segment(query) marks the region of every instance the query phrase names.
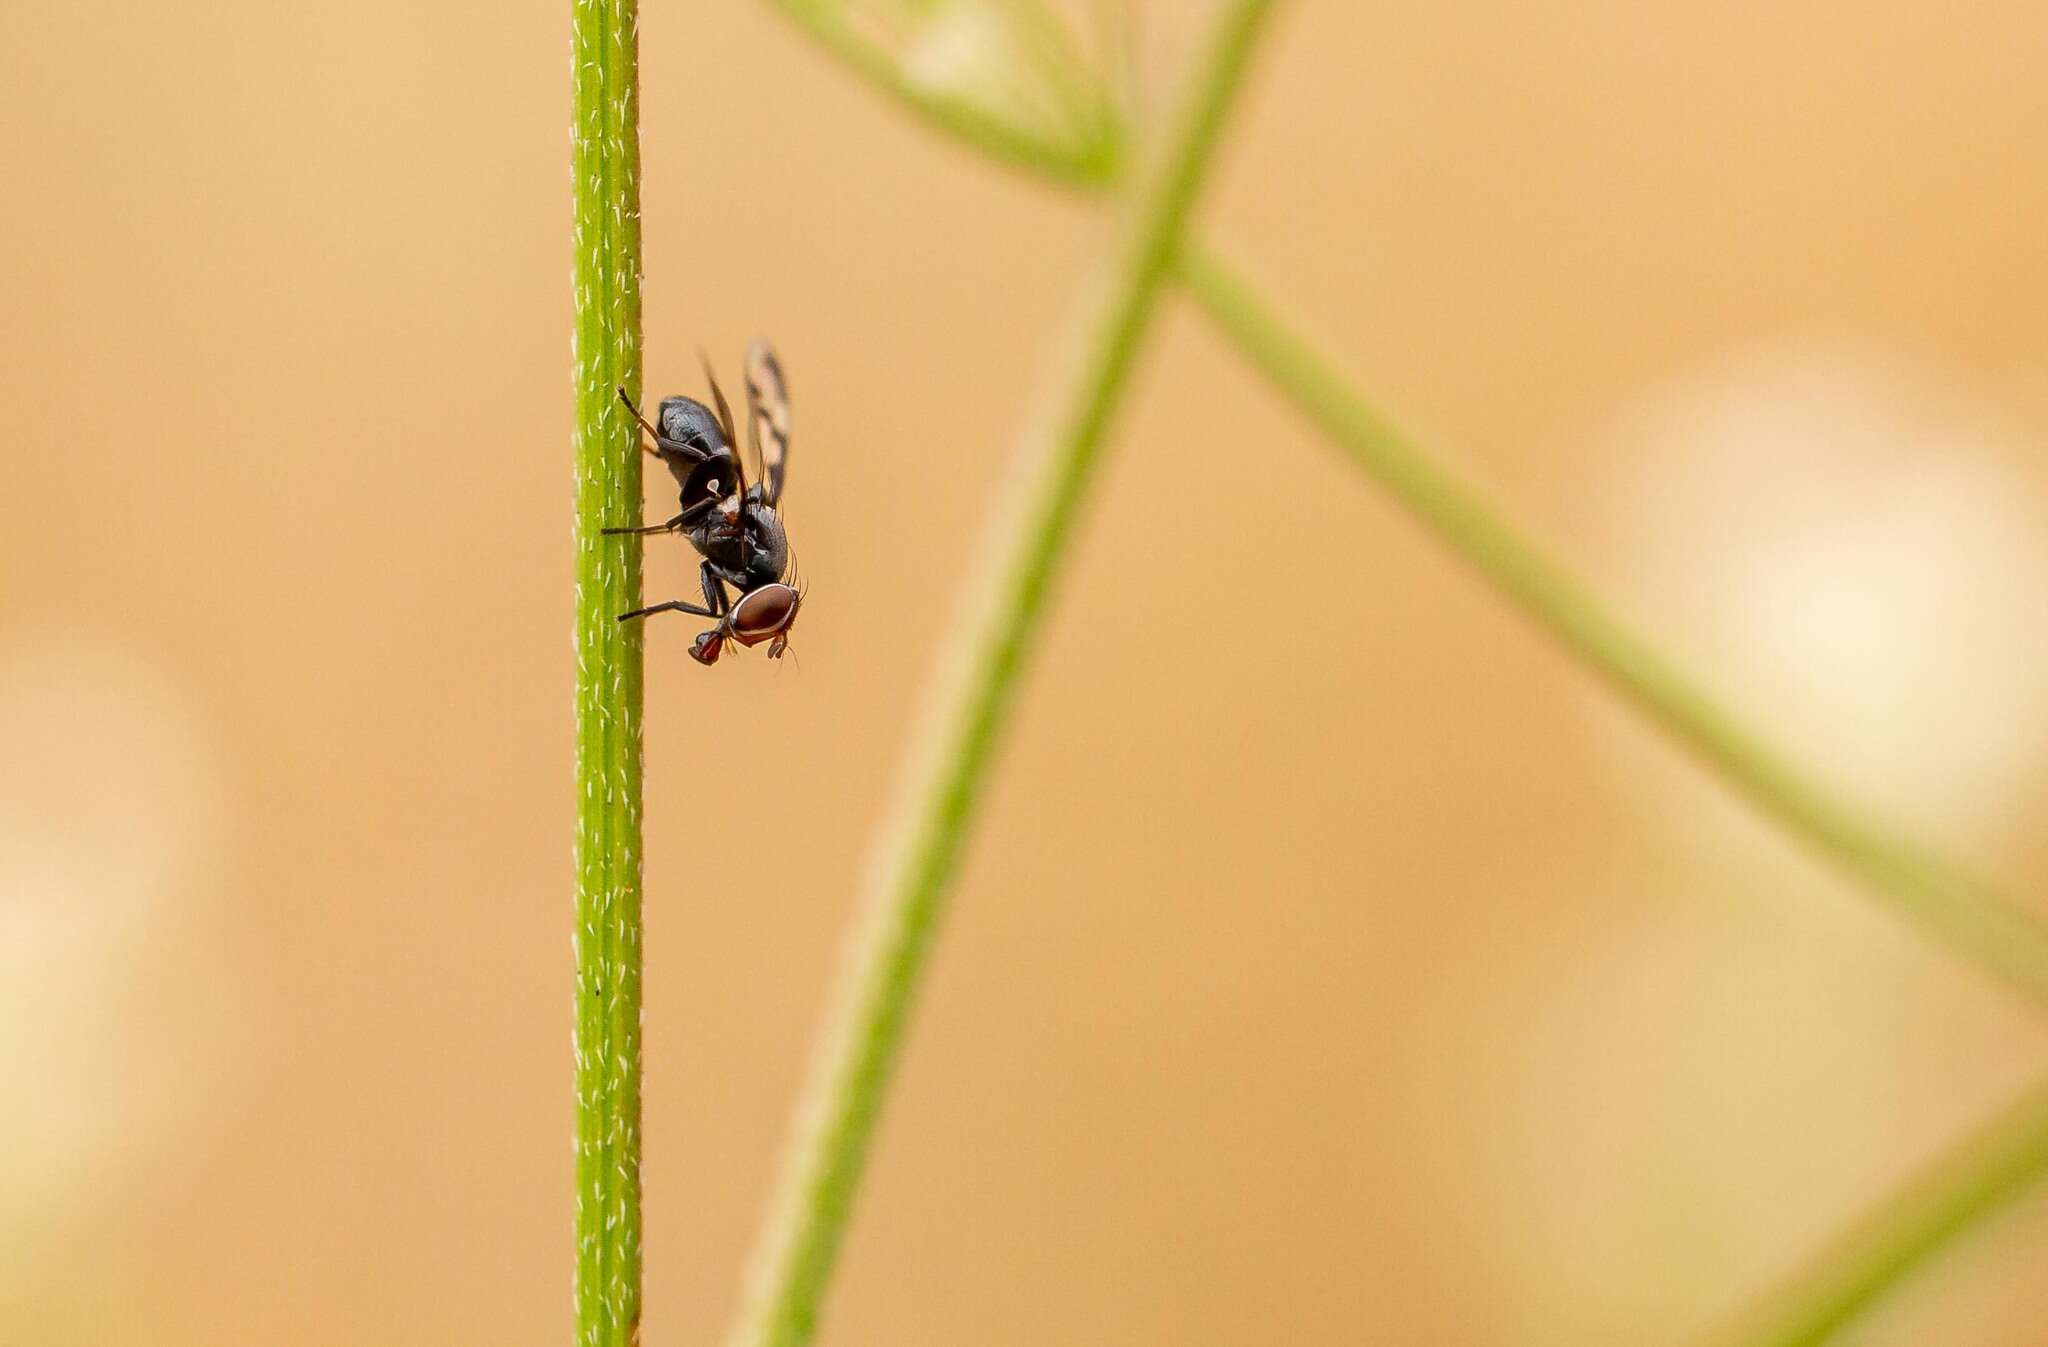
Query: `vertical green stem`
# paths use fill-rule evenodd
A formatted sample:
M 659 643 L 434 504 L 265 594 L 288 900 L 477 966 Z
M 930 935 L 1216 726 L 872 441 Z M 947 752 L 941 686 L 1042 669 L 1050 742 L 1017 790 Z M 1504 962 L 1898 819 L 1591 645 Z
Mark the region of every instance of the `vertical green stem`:
M 1717 1347 L 1819 1347 L 1868 1310 L 1884 1294 L 1988 1216 L 2013 1202 L 2048 1174 L 2048 1082 L 2034 1087 L 1992 1120 L 1957 1143 L 1818 1252 L 1745 1315 L 1709 1340 Z
M 637 1342 L 641 1299 L 640 1195 L 641 785 L 642 650 L 637 625 L 618 623 L 615 615 L 640 605 L 640 552 L 632 540 L 602 537 L 605 525 L 638 520 L 641 503 L 638 433 L 616 397 L 620 387 L 639 394 L 641 350 L 637 36 L 637 0 L 574 0 L 573 145 L 576 424 L 577 882 L 575 1058 L 577 1071 L 577 1248 L 575 1290 L 578 1342 L 585 1347 L 626 1347 Z
M 970 593 L 930 707 L 930 727 L 899 801 L 897 825 L 886 834 L 863 904 L 862 921 L 811 1071 L 781 1186 L 757 1251 L 753 1281 L 730 1340 L 734 1347 L 798 1347 L 811 1337 L 943 902 L 973 818 L 977 796 L 1113 412 L 1118 404 L 1234 97 L 1272 0 L 1231 0 L 1188 87 L 1189 95 L 1165 137 L 1157 169 L 1138 190 L 1098 304 L 1086 319 L 1079 366 L 1047 432 L 1033 438 L 1006 515 L 993 525 L 980 582 Z

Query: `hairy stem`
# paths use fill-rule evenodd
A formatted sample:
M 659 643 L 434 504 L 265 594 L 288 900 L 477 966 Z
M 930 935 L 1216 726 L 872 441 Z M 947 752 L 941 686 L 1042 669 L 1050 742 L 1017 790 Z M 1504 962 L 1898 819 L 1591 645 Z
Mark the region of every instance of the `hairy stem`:
M 1225 8 L 1153 173 L 1135 193 L 1125 235 L 1082 332 L 1081 360 L 1049 430 L 1031 438 L 1013 496 L 990 532 L 981 581 L 971 592 L 947 651 L 942 680 L 928 705 L 930 727 L 899 799 L 897 825 L 885 835 L 863 902 L 861 923 L 808 1080 L 785 1173 L 756 1257 L 753 1281 L 730 1341 L 736 1347 L 796 1347 L 811 1338 L 937 921 L 973 819 L 977 797 L 1113 412 L 1121 400 L 1183 228 L 1218 143 L 1225 116 L 1271 8 L 1271 0 L 1233 0 Z
M 1818 1347 L 1869 1309 L 1885 1292 L 1936 1257 L 1973 1226 L 2013 1202 L 2048 1173 L 2048 1083 L 2039 1084 L 1988 1123 L 1948 1149 L 1812 1257 L 1739 1320 L 1708 1340 L 1716 1347 Z
M 1181 259 L 1180 274 L 1187 287 L 1243 355 L 1361 468 L 1624 700 L 1713 771 L 1749 803 L 1937 939 L 2037 1000 L 2048 1001 L 2048 925 L 1930 853 L 1863 816 L 1797 769 L 1623 625 L 1591 591 L 1544 555 L 1349 388 L 1332 368 L 1218 261 L 1190 248 Z
M 638 395 L 641 358 L 637 0 L 575 0 L 573 11 L 574 356 L 576 389 L 577 911 L 576 915 L 577 1237 L 575 1295 L 578 1342 L 587 1347 L 623 1347 L 637 1343 L 641 1301 L 640 1128 L 642 725 L 642 648 L 638 627 L 615 619 L 641 602 L 640 550 L 634 540 L 602 537 L 602 527 L 638 519 L 641 497 L 638 432 L 617 399 L 618 388 Z

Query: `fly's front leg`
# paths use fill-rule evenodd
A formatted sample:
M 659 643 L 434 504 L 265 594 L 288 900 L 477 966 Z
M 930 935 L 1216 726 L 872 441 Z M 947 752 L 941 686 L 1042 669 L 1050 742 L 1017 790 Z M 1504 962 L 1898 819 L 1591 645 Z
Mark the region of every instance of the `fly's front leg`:
M 721 615 L 683 600 L 674 600 L 638 609 L 619 615 L 617 620 L 622 622 L 668 611 L 677 611 L 705 617 L 717 618 Z
M 700 565 L 700 581 L 705 600 L 712 610 L 704 615 L 721 618 L 729 611 L 729 603 L 721 582 L 722 576 L 712 562 L 707 559 Z
M 700 566 L 700 582 L 707 605 L 702 606 L 682 600 L 674 600 L 620 614 L 619 621 L 646 617 L 657 613 L 675 611 L 713 619 L 718 623 L 715 627 L 698 635 L 689 653 L 700 663 L 708 665 L 715 663 L 721 654 L 729 629 L 730 604 L 724 591 L 722 570 L 706 559 Z
M 703 562 L 702 569 L 707 578 L 706 583 L 711 584 L 710 577 L 714 576 L 743 595 L 747 589 L 745 570 L 728 568 L 708 559 Z
M 725 572 L 707 558 L 700 564 L 700 581 L 707 603 L 717 611 L 703 614 L 718 618 L 718 626 L 700 633 L 689 652 L 692 658 L 707 666 L 718 660 L 729 632 L 730 602 L 724 590 Z

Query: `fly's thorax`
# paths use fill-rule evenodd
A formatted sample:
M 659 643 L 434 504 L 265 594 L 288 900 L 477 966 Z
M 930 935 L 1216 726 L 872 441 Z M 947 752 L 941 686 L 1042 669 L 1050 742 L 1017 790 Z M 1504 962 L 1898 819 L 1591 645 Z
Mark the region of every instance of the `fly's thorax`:
M 745 577 L 739 587 L 750 590 L 786 579 L 791 557 L 785 533 L 775 510 L 752 500 L 742 509 L 737 497 L 728 496 L 700 517 L 687 534 L 694 548 L 703 556 L 732 573 Z M 742 520 L 744 516 L 744 545 L 742 539 Z
M 689 528 L 688 537 L 700 554 L 727 567 L 737 569 L 741 554 L 740 506 L 736 496 L 728 495 L 710 506 Z
M 680 486 L 679 504 L 683 512 L 701 508 L 708 502 L 722 500 L 730 493 L 737 476 L 736 464 L 730 455 L 721 453 L 702 460 L 692 461 L 677 455 L 664 452 L 662 456 Z
M 780 582 L 787 577 L 790 554 L 785 530 L 776 509 L 750 499 L 746 507 L 749 546 L 747 559 L 749 576 L 763 583 Z

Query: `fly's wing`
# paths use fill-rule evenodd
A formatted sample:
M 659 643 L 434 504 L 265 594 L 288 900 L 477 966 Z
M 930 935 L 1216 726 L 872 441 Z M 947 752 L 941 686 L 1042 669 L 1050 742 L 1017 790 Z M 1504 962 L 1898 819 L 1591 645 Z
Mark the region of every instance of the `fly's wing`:
M 749 348 L 745 362 L 745 379 L 749 410 L 749 444 L 761 471 L 764 501 L 772 508 L 778 504 L 785 480 L 791 428 L 791 413 L 786 384 L 778 359 L 766 341 L 757 339 Z
M 735 447 L 732 457 L 733 493 L 738 515 L 740 565 L 742 572 L 748 567 L 752 540 L 748 537 L 746 512 L 747 485 L 742 457 Z M 719 421 L 728 444 L 736 444 L 731 409 L 716 379 L 707 356 L 700 351 L 700 359 L 717 408 Z
M 700 350 L 700 359 L 716 405 L 719 426 L 727 444 L 737 446 L 731 410 L 706 356 Z M 735 447 L 733 455 L 738 494 L 744 499 L 746 484 L 743 464 Z

